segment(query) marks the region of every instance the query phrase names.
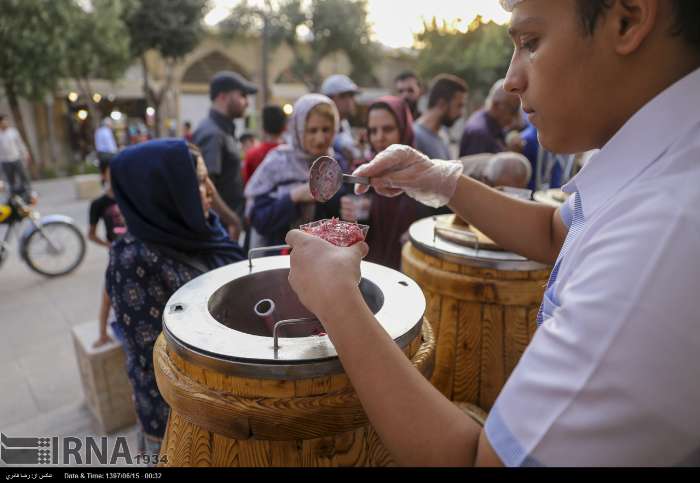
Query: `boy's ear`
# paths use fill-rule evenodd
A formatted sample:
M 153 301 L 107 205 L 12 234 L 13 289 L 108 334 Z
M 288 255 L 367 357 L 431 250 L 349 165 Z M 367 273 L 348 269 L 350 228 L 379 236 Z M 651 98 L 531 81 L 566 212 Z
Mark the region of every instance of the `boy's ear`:
M 622 55 L 629 55 L 637 51 L 656 26 L 659 12 L 659 0 L 616 0 L 605 18 L 606 34 L 612 38 L 617 54 Z

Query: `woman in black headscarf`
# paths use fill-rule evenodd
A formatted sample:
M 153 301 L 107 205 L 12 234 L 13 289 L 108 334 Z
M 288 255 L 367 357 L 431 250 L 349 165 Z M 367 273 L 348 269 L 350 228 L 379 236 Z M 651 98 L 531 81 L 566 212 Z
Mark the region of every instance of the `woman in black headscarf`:
M 119 154 L 110 164 L 113 191 L 127 226 L 127 234 L 112 245 L 106 283 L 116 317 L 116 329 L 126 351 L 128 376 L 133 388 L 136 409 L 145 439 L 145 448 L 150 455 L 158 452 L 166 426 L 169 408 L 159 393 L 155 379 L 152 358 L 153 346 L 162 329 L 162 311 L 169 297 L 185 283 L 205 272 L 244 259 L 239 246 L 229 238 L 215 213 L 210 210 L 215 192 L 207 173 L 203 159 L 182 140 L 157 140 L 130 147 Z

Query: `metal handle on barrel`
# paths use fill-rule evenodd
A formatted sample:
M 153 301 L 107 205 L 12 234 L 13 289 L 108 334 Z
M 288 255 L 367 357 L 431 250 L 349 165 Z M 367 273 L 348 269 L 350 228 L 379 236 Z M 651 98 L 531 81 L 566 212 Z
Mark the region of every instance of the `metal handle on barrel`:
M 453 229 L 445 227 L 440 227 L 439 230 L 445 231 L 460 235 L 465 236 L 472 239 L 475 246 L 475 250 L 478 252 L 480 247 L 479 242 L 478 236 L 472 232 L 460 230 Z M 438 234 L 438 229 L 437 225 L 434 225 L 433 230 L 433 244 L 435 244 Z
M 314 317 L 307 317 L 309 318 L 288 319 L 276 322 L 273 328 L 274 359 L 277 359 L 277 355 L 279 347 L 279 340 L 278 331 L 281 327 L 303 323 L 313 322 L 317 322 L 319 320 Z
M 253 255 L 257 253 L 261 253 L 278 250 L 291 249 L 291 245 L 278 245 L 276 246 L 262 247 L 250 249 L 248 253 L 249 269 L 252 269 L 253 265 L 252 264 Z

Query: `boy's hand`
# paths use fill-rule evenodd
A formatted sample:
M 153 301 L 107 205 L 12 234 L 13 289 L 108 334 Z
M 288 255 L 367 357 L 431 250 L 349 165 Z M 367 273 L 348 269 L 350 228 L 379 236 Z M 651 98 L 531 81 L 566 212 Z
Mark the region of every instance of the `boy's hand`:
M 348 296 L 353 290 L 357 290 L 361 279 L 360 262 L 366 255 L 369 249 L 366 243 L 361 242 L 349 247 L 338 247 L 320 238 L 305 233 L 299 230 L 292 230 L 287 234 L 286 241 L 292 248 L 291 255 L 289 280 L 290 284 L 304 306 L 321 319 L 327 314 L 331 315 L 336 301 L 340 298 Z

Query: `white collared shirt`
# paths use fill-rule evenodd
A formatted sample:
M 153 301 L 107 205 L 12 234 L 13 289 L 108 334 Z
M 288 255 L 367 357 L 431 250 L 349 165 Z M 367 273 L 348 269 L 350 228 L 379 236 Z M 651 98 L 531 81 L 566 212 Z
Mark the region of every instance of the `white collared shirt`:
M 700 465 L 700 68 L 665 90 L 635 114 L 563 190 L 580 192 L 585 224 L 563 258 L 553 290 L 557 302 L 551 317 L 542 324 L 501 393 L 488 418 L 485 430 L 491 444 L 505 465 L 588 466 L 648 466 Z
M 17 161 L 26 159 L 28 154 L 25 146 L 18 131 L 14 127 L 9 127 L 4 130 L 0 130 L 0 161 Z

